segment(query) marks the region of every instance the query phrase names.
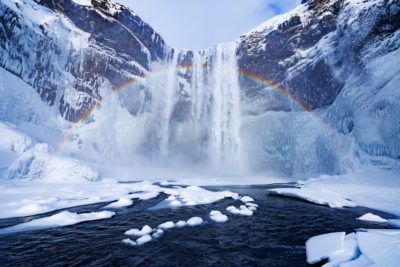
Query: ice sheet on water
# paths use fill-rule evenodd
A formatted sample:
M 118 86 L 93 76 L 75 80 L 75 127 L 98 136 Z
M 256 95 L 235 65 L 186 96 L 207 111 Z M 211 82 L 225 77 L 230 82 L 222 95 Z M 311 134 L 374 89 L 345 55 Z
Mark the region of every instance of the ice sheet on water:
M 359 248 L 362 254 L 366 256 L 371 261 L 379 266 L 398 266 L 400 259 L 400 239 L 399 230 L 391 230 L 384 233 L 370 231 L 364 232 L 357 232 L 357 239 Z M 396 234 L 387 234 L 391 232 Z
M 356 235 L 355 233 L 350 233 L 344 237 L 343 243 L 343 247 L 344 251 L 343 252 L 335 253 L 330 256 L 329 257 L 329 264 L 332 266 L 336 266 L 342 262 L 346 262 L 355 258 L 358 254 L 358 248 L 357 244 Z
M 377 215 L 371 213 L 367 213 L 362 216 L 356 219 L 360 220 L 376 222 L 380 222 L 382 223 L 387 222 L 387 220 Z
M 343 253 L 344 251 L 343 241 L 345 236 L 345 232 L 337 232 L 333 233 L 329 233 L 312 237 L 306 241 L 306 247 L 307 261 L 310 265 L 318 262 L 325 258 L 327 258 L 334 254 Z
M 313 237 L 306 242 L 307 262 L 313 264 L 325 258 L 329 258 L 329 262 L 323 266 L 339 266 L 343 267 L 364 266 L 372 265 L 377 266 L 397 266 L 400 259 L 400 230 L 386 229 L 360 229 L 359 231 L 344 236 L 344 232 L 326 234 Z
M 270 189 L 269 192 L 275 194 L 303 199 L 310 202 L 322 205 L 327 205 L 332 208 L 345 207 L 353 207 L 356 205 L 350 201 L 346 199 L 340 194 L 325 188 L 317 188 L 309 187 L 305 186 L 301 188 L 284 188 Z
M 2 234 L 25 231 L 42 229 L 56 227 L 71 225 L 86 221 L 89 221 L 102 219 L 106 219 L 110 218 L 116 214 L 110 211 L 105 211 L 85 213 L 78 214 L 67 211 L 62 212 L 58 213 L 51 216 L 33 220 L 28 222 L 12 226 L 6 228 L 0 229 L 0 234 Z
M 360 255 L 359 257 L 353 260 L 345 262 L 340 264 L 340 267 L 363 267 L 367 266 L 372 265 L 372 262 L 364 255 Z
M 400 219 L 389 219 L 387 222 L 391 225 L 395 227 L 396 227 L 400 228 Z
M 374 209 L 383 211 L 400 216 L 400 191 L 397 189 L 400 188 L 400 181 L 398 178 L 398 171 L 385 170 L 370 166 L 356 172 L 343 175 L 332 176 L 324 175 L 317 178 L 311 178 L 297 183 L 300 188 L 284 188 L 274 189 L 269 192 L 299 198 L 315 203 L 328 205 L 332 207 L 354 206 L 355 205 L 367 207 Z

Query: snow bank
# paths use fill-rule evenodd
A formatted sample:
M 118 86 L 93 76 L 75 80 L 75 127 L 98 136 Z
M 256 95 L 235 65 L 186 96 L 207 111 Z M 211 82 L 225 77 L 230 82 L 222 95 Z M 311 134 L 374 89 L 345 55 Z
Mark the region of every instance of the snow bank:
M 131 197 L 130 192 L 141 192 L 135 194 L 135 198 L 147 200 L 150 195 L 155 197 L 163 189 L 147 181 L 134 183 L 119 183 L 118 180 L 110 179 L 106 179 L 96 182 L 92 182 L 85 180 L 65 181 L 61 183 L 57 181 L 39 179 L 34 181 L 22 180 L 2 180 L 2 190 L 0 196 L 0 218 L 24 216 L 32 215 L 71 207 L 118 200 L 122 196 L 126 196 Z
M 381 223 L 387 222 L 387 220 L 377 215 L 375 215 L 371 213 L 368 213 L 356 219 L 360 220 L 376 222 L 383 222 Z
M 323 259 L 328 258 L 329 262 L 325 266 L 338 266 L 345 267 L 374 265 L 375 266 L 397 266 L 400 261 L 400 230 L 383 229 L 381 230 L 375 229 L 364 229 L 355 233 L 351 233 L 345 236 L 345 232 L 332 233 L 315 236 L 306 241 L 307 262 L 311 264 L 319 262 Z
M 221 211 L 213 210 L 212 210 L 209 215 L 210 219 L 216 222 L 224 222 L 228 221 L 228 217 L 220 212 Z
M 72 213 L 68 211 L 64 211 L 51 216 L 33 220 L 28 222 L 12 226 L 6 228 L 0 229 L 0 234 L 2 234 L 18 232 L 34 230 L 56 227 L 71 225 L 86 221 L 89 221 L 102 219 L 106 219 L 110 218 L 116 214 L 114 212 L 106 211 L 86 213 L 76 214 L 78 213 Z
M 16 129 L 16 126 L 11 124 L 7 123 L 0 122 L 0 151 L 11 151 L 19 154 L 24 152 L 31 148 L 33 146 L 33 142 L 31 138 L 28 136 L 20 132 Z
M 397 171 L 385 170 L 370 166 L 370 167 L 365 166 L 363 169 L 357 172 L 352 172 L 344 175 L 330 176 L 324 175 L 318 178 L 312 178 L 298 182 L 298 188 L 281 188 L 269 190 L 268 192 L 287 196 L 300 198 L 318 204 L 327 205 L 331 207 L 346 207 L 361 206 L 368 207 L 373 209 L 380 210 L 400 216 L 400 192 L 398 189 L 400 185 L 399 173 Z
M 269 192 L 273 194 L 276 194 L 291 197 L 295 197 L 314 203 L 322 205 L 327 205 L 332 208 L 345 207 L 353 207 L 356 205 L 345 198 L 340 194 L 325 188 L 320 188 L 317 190 L 313 187 L 304 186 L 301 188 L 284 188 L 270 189 Z
M 65 181 L 80 180 L 97 181 L 101 178 L 100 174 L 88 166 L 81 164 L 79 160 L 60 156 L 56 156 L 52 154 L 52 149 L 46 144 L 36 144 L 33 148 L 21 154 L 11 165 L 8 169 L 8 179 L 39 179 L 55 181 Z

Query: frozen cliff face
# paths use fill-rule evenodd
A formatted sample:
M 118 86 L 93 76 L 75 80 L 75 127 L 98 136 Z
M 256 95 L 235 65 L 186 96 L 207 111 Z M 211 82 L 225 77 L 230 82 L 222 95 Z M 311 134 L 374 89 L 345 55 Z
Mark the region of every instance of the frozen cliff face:
M 399 91 L 400 5 L 398 1 L 382 1 L 378 0 L 364 1 L 351 0 L 333 1 L 309 1 L 289 13 L 275 17 L 239 38 L 238 63 L 240 69 L 278 85 L 297 101 L 293 101 L 262 83 L 240 76 L 240 83 L 242 95 L 242 108 L 245 124 L 243 130 L 246 134 L 250 158 L 258 153 L 259 157 L 250 161 L 260 167 L 274 166 L 291 175 L 325 173 L 333 174 L 346 171 L 346 166 L 359 162 L 376 164 L 390 168 L 399 165 L 392 162 L 399 159 Z M 263 129 L 255 132 L 261 133 L 253 139 L 252 129 Z M 304 108 L 313 112 L 302 112 Z
M 124 6 L 113 4 L 108 1 L 85 1 L 91 5 L 76 1 L 69 0 L 55 1 L 37 1 L 29 0 L 23 1 L 5 0 L 0 2 L 0 66 L 16 75 L 34 88 L 44 101 L 59 108 L 60 112 L 64 118 L 70 121 L 75 121 L 82 116 L 85 112 L 102 99 L 101 87 L 106 83 L 113 88 L 148 71 L 150 62 L 163 59 L 165 55 L 164 40 L 139 18 L 139 17 Z

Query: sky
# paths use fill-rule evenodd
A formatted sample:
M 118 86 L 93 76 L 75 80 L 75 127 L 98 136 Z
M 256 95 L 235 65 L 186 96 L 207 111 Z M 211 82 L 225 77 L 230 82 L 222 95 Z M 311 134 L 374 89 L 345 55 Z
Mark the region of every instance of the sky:
M 114 1 L 128 6 L 163 37 L 167 44 L 175 48 L 197 50 L 205 49 L 218 43 L 232 41 L 261 23 L 278 14 L 285 13 L 300 4 L 301 0 L 114 0 Z

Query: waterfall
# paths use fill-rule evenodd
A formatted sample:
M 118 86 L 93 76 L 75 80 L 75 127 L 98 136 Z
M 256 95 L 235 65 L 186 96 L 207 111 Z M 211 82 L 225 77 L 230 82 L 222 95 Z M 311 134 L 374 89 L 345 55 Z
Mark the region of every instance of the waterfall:
M 215 166 L 227 165 L 234 166 L 240 166 L 241 152 L 240 129 L 241 125 L 240 98 L 240 89 L 238 79 L 238 69 L 236 57 L 236 46 L 232 43 L 225 43 L 216 45 L 214 53 L 213 72 L 213 76 L 211 80 L 212 96 L 212 110 L 210 130 L 210 155 L 211 163 Z
M 138 116 L 145 117 L 145 121 L 135 134 L 143 139 L 139 144 L 137 152 L 149 157 L 151 160 L 158 159 L 164 164 L 180 162 L 208 165 L 217 170 L 235 170 L 242 164 L 240 132 L 241 122 L 240 99 L 240 89 L 238 79 L 238 69 L 236 57 L 236 43 L 227 43 L 218 45 L 205 51 L 198 52 L 169 50 L 167 60 L 158 64 L 144 84 L 152 96 L 147 98 L 150 102 L 151 108 Z
M 174 97 L 176 89 L 177 73 L 178 52 L 172 49 L 171 53 L 173 53 L 169 65 L 169 69 L 167 75 L 167 81 L 164 90 L 163 100 L 164 102 L 162 113 L 160 114 L 162 118 L 160 127 L 161 129 L 160 152 L 162 156 L 167 156 L 169 153 L 170 126 L 171 116 L 173 107 L 175 103 L 175 97 Z

